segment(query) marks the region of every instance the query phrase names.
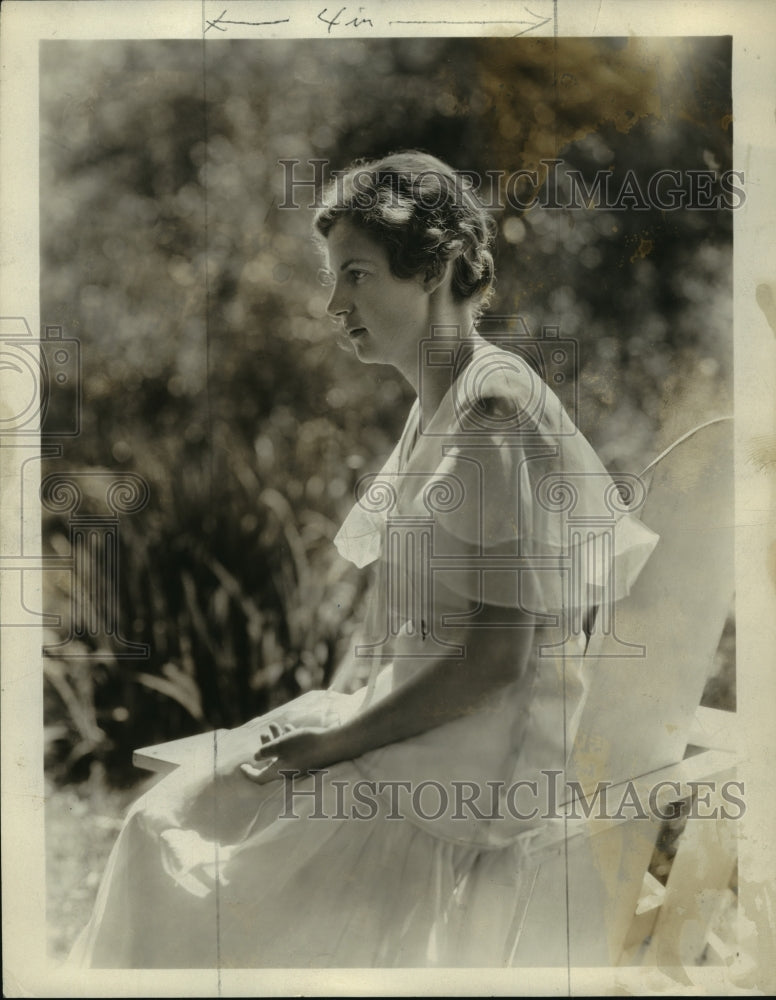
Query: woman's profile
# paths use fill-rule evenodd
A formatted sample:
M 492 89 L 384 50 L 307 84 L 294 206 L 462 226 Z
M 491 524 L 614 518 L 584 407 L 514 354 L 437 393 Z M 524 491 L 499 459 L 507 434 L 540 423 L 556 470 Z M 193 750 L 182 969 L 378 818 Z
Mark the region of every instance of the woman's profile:
M 75 946 L 70 962 L 101 968 L 502 966 L 510 963 L 541 848 L 547 773 L 562 772 L 584 696 L 584 621 L 598 603 L 625 595 L 657 540 L 623 505 L 617 516 L 614 551 L 603 565 L 591 556 L 604 520 L 611 520 L 612 480 L 553 392 L 521 355 L 481 336 L 477 325 L 494 285 L 493 224 L 463 176 L 431 155 L 410 151 L 352 165 L 327 190 L 313 223 L 331 290 L 327 310 L 361 362 L 393 365 L 418 394 L 399 440 L 381 472 L 365 480 L 335 542 L 342 556 L 375 572 L 369 611 L 351 661 L 368 681 L 356 692 L 314 691 L 227 734 L 210 760 L 192 760 L 161 781 L 132 807 L 111 855 L 91 920 Z M 575 518 L 587 528 L 582 537 L 568 530 L 568 493 L 573 490 Z

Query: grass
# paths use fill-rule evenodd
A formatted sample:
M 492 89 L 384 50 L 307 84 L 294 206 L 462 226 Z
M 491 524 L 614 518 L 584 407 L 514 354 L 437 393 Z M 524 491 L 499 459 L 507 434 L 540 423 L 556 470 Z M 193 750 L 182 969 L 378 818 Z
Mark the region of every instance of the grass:
M 89 919 L 101 877 L 127 808 L 149 783 L 147 777 L 132 787 L 118 789 L 110 787 L 101 768 L 94 767 L 88 781 L 61 787 L 47 781 L 45 816 L 47 919 L 47 944 L 49 956 L 57 962 L 66 958 L 78 934 Z

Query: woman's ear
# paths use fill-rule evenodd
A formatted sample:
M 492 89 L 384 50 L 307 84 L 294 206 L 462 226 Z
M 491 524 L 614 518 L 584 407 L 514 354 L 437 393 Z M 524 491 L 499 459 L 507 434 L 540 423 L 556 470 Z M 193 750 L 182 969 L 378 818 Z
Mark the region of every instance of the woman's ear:
M 423 279 L 423 288 L 429 295 L 436 291 L 446 283 L 449 282 L 452 270 L 452 261 L 449 260 L 441 262 L 437 268 L 428 271 Z

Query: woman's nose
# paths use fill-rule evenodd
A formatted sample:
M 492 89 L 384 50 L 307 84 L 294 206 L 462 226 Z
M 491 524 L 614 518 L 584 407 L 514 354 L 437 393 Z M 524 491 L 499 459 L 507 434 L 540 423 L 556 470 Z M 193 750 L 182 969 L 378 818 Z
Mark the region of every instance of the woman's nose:
M 343 289 L 337 284 L 335 284 L 327 306 L 327 313 L 333 318 L 340 318 L 347 315 L 350 311 L 350 305 L 343 293 Z

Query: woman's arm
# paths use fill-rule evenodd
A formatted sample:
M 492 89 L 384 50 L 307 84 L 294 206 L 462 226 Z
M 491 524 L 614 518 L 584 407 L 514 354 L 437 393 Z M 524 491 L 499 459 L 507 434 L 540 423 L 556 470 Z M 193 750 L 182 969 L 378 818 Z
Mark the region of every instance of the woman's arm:
M 349 759 L 381 746 L 411 737 L 475 711 L 490 694 L 519 677 L 526 663 L 533 637 L 533 628 L 525 621 L 518 627 L 499 625 L 495 622 L 504 618 L 504 609 L 485 608 L 477 628 L 442 629 L 437 633 L 443 640 L 464 646 L 464 657 L 429 657 L 402 683 L 389 694 L 337 729 L 332 735 L 342 749 L 342 759 Z
M 533 639 L 533 628 L 529 621 L 501 608 L 486 607 L 478 617 L 478 628 L 438 626 L 435 634 L 440 640 L 464 646 L 464 655 L 459 658 L 436 656 L 420 661 L 412 674 L 390 693 L 342 725 L 327 729 L 309 729 L 296 731 L 267 743 L 255 754 L 259 763 L 276 757 L 274 764 L 243 767 L 246 776 L 261 783 L 274 779 L 283 770 L 304 771 L 324 767 L 342 760 L 351 759 L 390 743 L 406 739 L 475 711 L 490 694 L 519 677 L 527 662 Z M 395 650 L 396 659 L 409 652 L 417 656 L 419 645 L 417 638 L 400 640 Z M 500 624 L 508 614 L 513 619 L 509 626 Z

